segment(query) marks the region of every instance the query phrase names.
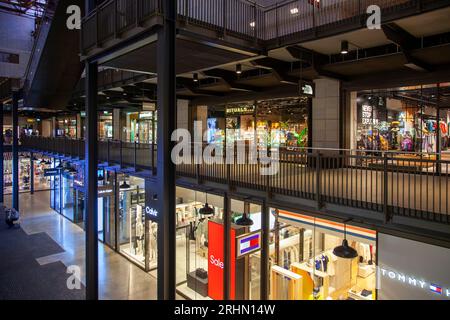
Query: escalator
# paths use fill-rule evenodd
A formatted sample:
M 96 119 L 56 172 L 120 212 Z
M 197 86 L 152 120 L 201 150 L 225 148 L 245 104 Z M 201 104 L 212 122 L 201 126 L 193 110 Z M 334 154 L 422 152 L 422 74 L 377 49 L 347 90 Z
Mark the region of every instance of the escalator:
M 23 84 L 25 101 L 23 106 L 35 108 L 41 108 L 64 109 L 69 101 L 73 90 L 77 84 L 81 76 L 83 69 L 83 65 L 80 61 L 79 53 L 80 43 L 80 30 L 69 30 L 66 25 L 66 21 L 69 16 L 66 12 L 67 7 L 74 4 L 74 0 L 48 0 L 47 5 L 38 30 L 28 66 L 25 75 Z M 84 1 L 77 1 L 80 7 L 82 12 L 84 11 Z

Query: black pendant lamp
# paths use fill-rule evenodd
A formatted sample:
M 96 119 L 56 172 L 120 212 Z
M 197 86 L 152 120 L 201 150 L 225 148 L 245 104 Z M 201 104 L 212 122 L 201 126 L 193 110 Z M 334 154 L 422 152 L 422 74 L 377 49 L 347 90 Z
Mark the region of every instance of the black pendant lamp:
M 206 202 L 204 206 L 199 210 L 199 214 L 202 216 L 207 217 L 214 216 L 214 212 L 215 213 L 213 208 L 209 206 L 207 198 L 207 193 L 206 195 Z
M 122 184 L 121 184 L 119 188 L 122 190 L 130 189 L 131 187 L 126 181 L 125 179 Z
M 358 257 L 358 253 L 354 248 L 350 247 L 346 238 L 346 224 L 344 224 L 344 239 L 341 246 L 334 248 L 333 253 L 336 256 L 340 258 L 349 259 L 353 259 Z
M 246 203 L 244 205 L 244 213 L 242 217 L 236 220 L 235 224 L 241 226 L 252 226 L 254 223 L 252 219 L 250 217 L 248 212 L 250 211 L 249 205 L 250 204 Z

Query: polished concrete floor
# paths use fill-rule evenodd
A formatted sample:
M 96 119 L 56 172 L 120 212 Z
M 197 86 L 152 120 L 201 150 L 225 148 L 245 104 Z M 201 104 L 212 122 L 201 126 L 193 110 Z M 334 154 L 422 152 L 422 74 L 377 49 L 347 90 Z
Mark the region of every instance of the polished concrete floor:
M 21 227 L 27 234 L 46 233 L 66 251 L 62 253 L 38 258 L 37 262 L 43 265 L 58 261 L 62 262 L 66 267 L 73 266 L 79 266 L 82 272 L 81 276 L 83 284 L 85 283 L 84 269 L 85 265 L 85 238 L 84 231 L 79 227 L 49 208 L 49 192 L 38 192 L 32 196 L 28 194 L 20 194 Z M 145 272 L 122 256 L 99 242 L 99 298 L 106 300 L 156 300 L 157 284 L 154 276 Z M 10 206 L 11 196 L 5 196 L 5 205 Z

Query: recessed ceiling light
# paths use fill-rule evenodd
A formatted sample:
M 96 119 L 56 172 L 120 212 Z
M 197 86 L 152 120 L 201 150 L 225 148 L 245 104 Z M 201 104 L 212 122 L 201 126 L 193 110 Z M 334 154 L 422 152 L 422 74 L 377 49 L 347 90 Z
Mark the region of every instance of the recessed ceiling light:
M 194 82 L 198 82 L 199 80 L 198 74 L 196 73 L 194 73 L 193 76 L 193 80 Z
M 291 9 L 290 8 L 290 12 L 293 16 L 294 15 L 299 13 L 299 9 L 296 7 Z

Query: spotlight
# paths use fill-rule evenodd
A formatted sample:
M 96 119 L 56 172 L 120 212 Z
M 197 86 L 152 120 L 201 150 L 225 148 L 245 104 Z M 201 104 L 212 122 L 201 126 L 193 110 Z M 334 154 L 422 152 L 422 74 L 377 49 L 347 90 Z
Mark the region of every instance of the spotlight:
M 344 54 L 348 54 L 349 50 L 349 45 L 348 41 L 344 40 L 342 40 L 341 43 L 341 54 L 346 55 Z
M 241 64 L 237 64 L 236 67 L 236 72 L 238 75 L 242 74 L 242 66 Z
M 291 9 L 290 8 L 290 12 L 293 16 L 294 15 L 299 13 L 299 9 L 296 7 Z
M 193 80 L 194 82 L 198 82 L 199 80 L 198 73 L 194 73 L 193 76 Z

